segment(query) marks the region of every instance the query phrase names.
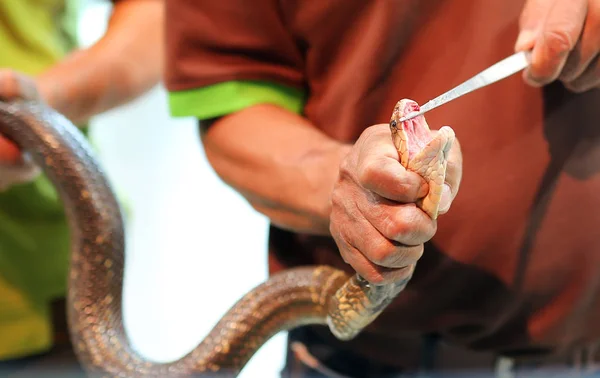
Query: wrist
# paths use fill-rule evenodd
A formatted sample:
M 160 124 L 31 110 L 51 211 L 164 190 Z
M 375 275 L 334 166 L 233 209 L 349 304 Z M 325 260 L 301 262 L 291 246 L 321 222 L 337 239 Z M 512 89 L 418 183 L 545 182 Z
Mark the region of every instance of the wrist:
M 319 234 L 330 235 L 329 226 L 332 207 L 332 195 L 334 187 L 339 175 L 340 165 L 342 161 L 350 151 L 352 147 L 352 145 L 330 140 L 330 144 L 326 149 L 327 169 L 316 172 L 324 175 L 320 181 L 324 187 L 326 195 L 321 199 L 320 206 L 316 211 L 320 220 Z
M 305 152 L 301 158 L 288 160 L 279 177 L 284 185 L 279 187 L 278 195 L 252 195 L 245 191 L 245 196 L 256 210 L 268 217 L 273 224 L 281 228 L 294 232 L 315 235 L 330 236 L 329 226 L 332 207 L 332 193 L 339 174 L 339 166 L 351 147 L 335 141 L 328 141 Z
M 73 99 L 69 97 L 69 93 L 73 96 L 77 96 L 76 91 L 72 87 L 71 80 L 63 77 L 64 75 L 59 66 L 55 66 L 37 76 L 35 79 L 37 91 L 41 101 L 74 122 L 75 122 L 75 115 L 71 110 L 69 104 L 73 103 Z

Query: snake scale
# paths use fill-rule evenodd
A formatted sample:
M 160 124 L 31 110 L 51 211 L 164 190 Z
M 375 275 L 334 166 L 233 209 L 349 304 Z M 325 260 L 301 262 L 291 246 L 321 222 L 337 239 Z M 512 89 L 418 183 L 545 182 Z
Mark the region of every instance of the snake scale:
M 14 141 L 52 181 L 65 207 L 71 234 L 71 256 L 68 282 L 67 311 L 71 339 L 78 357 L 90 377 L 142 377 L 237 376 L 256 351 L 276 333 L 309 324 L 327 324 L 335 336 L 342 340 L 350 340 L 370 323 L 402 289 L 404 285 L 371 285 L 357 275 L 352 276 L 328 266 L 309 266 L 290 269 L 276 274 L 249 292 L 233 305 L 197 347 L 177 361 L 162 364 L 148 361 L 135 351 L 128 340 L 122 319 L 122 295 L 125 245 L 123 221 L 117 200 L 87 141 L 70 121 L 44 104 L 20 101 L 16 102 L 0 102 L 0 133 Z M 404 114 L 419 108 L 413 100 L 401 100 L 396 104 L 390 124 L 392 137 L 401 157 L 401 163 L 419 173 L 430 183 L 429 195 L 418 205 L 435 219 L 445 174 L 447 153 L 454 137 L 451 129 L 432 134 L 422 115 L 401 125 L 396 122 Z

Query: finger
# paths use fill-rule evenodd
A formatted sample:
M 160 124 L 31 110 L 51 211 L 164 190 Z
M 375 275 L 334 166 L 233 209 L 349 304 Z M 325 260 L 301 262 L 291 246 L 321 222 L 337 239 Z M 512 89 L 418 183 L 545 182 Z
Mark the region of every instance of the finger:
M 6 138 L 0 135 L 0 162 L 6 164 L 17 164 L 22 160 L 22 156 L 20 151 L 16 144 L 15 144 Z
M 574 48 L 582 32 L 587 12 L 587 0 L 572 0 L 570 1 L 555 1 L 550 9 L 532 50 L 530 66 L 524 72 L 524 78 L 530 85 L 539 86 L 547 84 L 557 79 L 565 64 L 570 53 Z
M 365 201 L 358 201 L 357 208 L 367 221 L 382 235 L 386 238 L 408 246 L 413 246 L 418 245 L 430 240 L 434 236 L 437 226 L 437 222 L 429 217 L 425 212 L 418 208 L 416 204 L 399 204 L 377 196 L 373 195 Z
M 598 54 L 600 50 L 600 2 L 596 1 L 590 1 L 588 6 L 586 19 L 581 36 L 575 47 L 569 56 L 560 76 L 561 80 L 566 83 L 573 81 L 583 74 Z
M 442 193 L 438 214 L 443 214 L 449 211 L 451 205 L 459 190 L 462 179 L 462 172 L 463 162 L 461 146 L 457 138 L 454 141 L 447 158 L 447 162 L 445 182 Z
M 347 245 L 340 249 L 340 253 L 345 262 L 352 266 L 355 271 L 362 277 L 372 284 L 379 285 L 395 282 L 407 281 L 411 278 L 414 271 L 415 265 L 412 265 L 396 269 L 379 266 L 370 261 L 355 248 L 349 245 Z
M 357 169 L 357 176 L 360 186 L 390 200 L 406 203 L 414 202 L 427 194 L 428 187 L 424 179 L 414 172 L 409 172 L 400 164 L 398 153 L 394 145 L 390 134 L 389 125 L 383 124 L 370 127 L 360 138 L 360 146 L 357 167 L 348 167 L 348 169 Z
M 401 203 L 413 203 L 427 194 L 428 186 L 424 179 L 419 175 L 404 168 L 397 159 L 392 158 L 385 156 L 369 156 L 360 164 L 359 171 L 359 182 L 362 187 L 384 198 Z
M 519 19 L 519 27 L 520 31 L 515 46 L 515 51 L 531 50 L 532 49 L 544 23 L 544 21 L 554 1 L 552 0 L 528 0 L 525 4 Z
M 384 237 L 376 231 L 356 209 L 356 201 L 340 202 L 338 197 L 331 214 L 330 231 L 340 251 L 342 258 L 364 277 L 371 282 L 383 282 L 393 281 L 399 278 L 405 277 L 406 271 L 399 272 L 392 268 L 380 265 L 376 263 L 402 267 L 413 264 L 423 255 L 423 245 L 406 248 L 401 251 L 393 249 L 396 244 L 390 241 L 386 241 Z M 366 254 L 379 256 L 374 258 L 376 262 L 370 261 Z M 404 253 L 402 257 L 398 256 L 397 252 Z M 379 252 L 374 253 L 368 250 Z
M 399 268 L 414 264 L 421 258 L 423 251 L 423 244 L 413 245 L 405 245 L 389 239 L 384 236 L 377 230 L 364 218 L 359 217 L 353 221 L 353 226 L 347 229 L 345 240 L 373 263 L 379 266 L 389 268 Z
M 577 93 L 581 93 L 596 87 L 600 87 L 600 55 L 595 55 L 597 56 L 593 59 L 584 72 L 575 79 L 565 84 L 566 87 L 570 90 Z
M 0 70 L 0 99 L 6 100 L 10 100 L 19 96 L 19 84 L 17 79 L 13 71 L 9 70 Z

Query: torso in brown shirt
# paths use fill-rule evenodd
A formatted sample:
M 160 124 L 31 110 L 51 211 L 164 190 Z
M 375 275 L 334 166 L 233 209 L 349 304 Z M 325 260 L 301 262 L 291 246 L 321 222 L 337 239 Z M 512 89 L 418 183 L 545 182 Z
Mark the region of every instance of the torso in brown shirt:
M 600 239 L 594 233 L 600 222 L 600 92 L 596 90 L 577 95 L 568 92 L 558 83 L 539 90 L 525 85 L 519 74 L 429 112 L 426 117 L 432 129 L 450 124 L 461 142 L 464 158 L 464 174 L 460 192 L 449 213 L 439 218 L 437 234 L 427 248 L 407 289 L 361 337 L 343 345 L 377 357 L 383 350 L 394 356 L 411 352 L 411 345 L 403 342 L 407 335 L 422 332 L 439 332 L 448 339 L 475 349 L 499 352 L 559 350 L 600 338 L 600 297 Z M 368 125 L 388 122 L 395 102 L 406 97 L 424 103 L 513 52 L 523 1 L 428 0 L 404 0 L 256 1 L 251 6 L 239 1 L 206 3 L 200 20 L 212 20 L 203 26 L 170 26 L 171 52 L 167 82 L 170 89 L 185 89 L 231 79 L 267 79 L 307 88 L 309 95 L 305 109 L 305 116 L 334 139 L 353 142 Z M 270 259 L 272 271 L 296 264 L 325 263 L 345 268 L 331 239 L 295 234 L 271 228 Z M 189 6 L 183 18 L 193 19 L 193 6 L 184 1 L 172 1 L 173 15 Z

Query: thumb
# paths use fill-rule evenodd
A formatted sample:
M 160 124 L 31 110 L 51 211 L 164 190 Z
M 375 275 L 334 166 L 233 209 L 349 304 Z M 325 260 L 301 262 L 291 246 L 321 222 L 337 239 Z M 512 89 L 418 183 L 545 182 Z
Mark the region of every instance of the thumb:
M 454 138 L 447 156 L 447 162 L 445 182 L 443 186 L 439 208 L 439 214 L 443 214 L 449 211 L 451 205 L 459 190 L 462 179 L 463 163 L 462 149 L 458 138 Z M 449 127 L 444 126 L 437 132 L 454 133 Z
M 531 50 L 534 46 L 536 40 L 543 27 L 544 22 L 549 12 L 553 5 L 554 0 L 527 0 L 522 11 L 519 21 L 519 34 L 514 47 L 516 52 L 517 51 Z

